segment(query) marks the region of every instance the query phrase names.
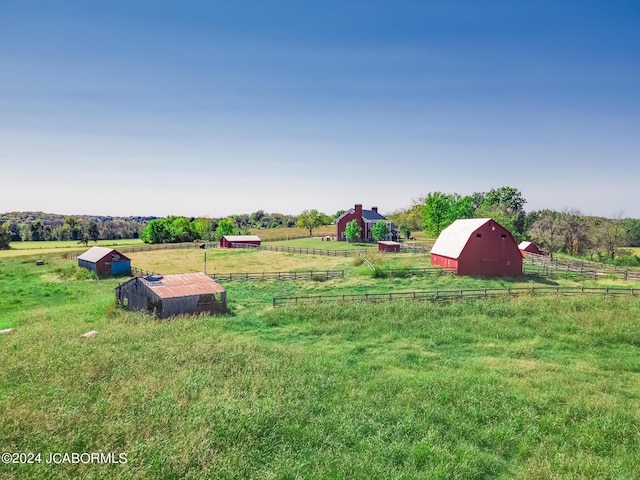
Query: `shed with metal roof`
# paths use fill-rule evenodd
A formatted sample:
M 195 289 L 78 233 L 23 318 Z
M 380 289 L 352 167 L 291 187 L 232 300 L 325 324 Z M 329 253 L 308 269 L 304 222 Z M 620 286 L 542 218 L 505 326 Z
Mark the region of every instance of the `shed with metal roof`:
M 181 315 L 186 315 L 221 312 L 226 310 L 226 290 L 211 278 L 203 273 L 184 273 L 186 274 L 156 275 L 135 278 L 118 286 L 115 290 L 117 303 L 128 310 L 146 311 L 160 318 L 166 318 Z
M 518 247 L 524 257 L 525 253 L 529 253 L 537 255 L 544 255 L 544 252 L 540 250 L 538 246 L 534 243 L 530 241 L 522 241 L 518 246 Z
M 220 248 L 237 248 L 257 246 L 261 246 L 261 239 L 256 235 L 224 235 L 220 240 Z
M 131 275 L 131 260 L 127 257 L 114 249 L 105 247 L 94 246 L 82 254 L 77 258 L 79 267 L 94 271 L 100 277 L 104 277 L 112 275 Z
M 442 231 L 431 250 L 431 264 L 455 271 L 459 275 L 468 275 L 489 277 L 508 276 L 522 276 L 522 256 L 512 235 L 508 230 L 491 218 L 482 218 L 478 219 L 463 219 L 457 220 Z
M 398 242 L 392 241 L 379 241 L 378 244 L 378 251 L 383 252 L 392 252 L 396 253 L 400 252 L 400 248 L 401 244 Z

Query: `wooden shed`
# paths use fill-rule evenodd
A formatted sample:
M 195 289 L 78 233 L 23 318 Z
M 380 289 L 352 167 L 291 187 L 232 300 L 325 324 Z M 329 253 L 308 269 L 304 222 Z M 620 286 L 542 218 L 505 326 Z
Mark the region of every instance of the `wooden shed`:
M 530 241 L 522 241 L 518 246 L 518 247 L 521 252 L 523 256 L 527 253 L 531 253 L 537 255 L 544 255 L 544 252 L 540 250 L 537 246 L 537 245 Z
M 378 251 L 383 252 L 392 252 L 396 253 L 400 252 L 400 245 L 402 245 L 398 242 L 392 241 L 379 241 L 378 244 Z
M 95 272 L 100 277 L 104 277 L 114 275 L 131 275 L 131 260 L 127 257 L 114 249 L 105 247 L 94 246 L 82 254 L 77 258 L 79 267 L 88 269 Z
M 159 275 L 134 278 L 116 287 L 115 291 L 117 304 L 129 310 L 140 310 L 153 314 L 159 318 L 166 318 L 179 315 L 220 312 L 226 310 L 226 290 L 204 273 L 188 273 L 186 274 Z
M 220 248 L 238 248 L 256 246 L 261 246 L 261 240 L 259 236 L 253 235 L 225 235 L 220 240 Z
M 489 217 L 480 219 L 465 219 L 457 220 L 441 233 L 431 250 L 431 263 L 440 267 L 453 270 L 459 275 L 469 275 L 489 277 L 510 276 L 522 276 L 522 256 L 512 235 L 508 230 Z

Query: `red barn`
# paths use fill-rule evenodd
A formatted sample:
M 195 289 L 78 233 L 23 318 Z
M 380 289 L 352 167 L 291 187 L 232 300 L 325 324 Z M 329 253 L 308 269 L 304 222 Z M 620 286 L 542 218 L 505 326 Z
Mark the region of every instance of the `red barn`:
M 511 233 L 505 228 L 490 218 L 481 219 L 465 219 L 457 220 L 441 233 L 431 250 L 431 263 L 440 267 L 453 270 L 459 275 L 466 275 L 490 277 L 509 276 L 522 276 L 522 255 Z
M 396 253 L 400 252 L 400 245 L 402 245 L 398 242 L 390 241 L 379 241 L 378 244 L 378 251 L 383 252 L 392 252 Z
M 95 272 L 97 276 L 102 277 L 113 275 L 131 275 L 130 259 L 114 249 L 105 247 L 94 246 L 82 254 L 77 258 L 79 267 L 88 269 Z
M 337 241 L 347 241 L 344 233 L 348 222 L 355 220 L 361 228 L 361 237 L 359 241 L 367 242 L 373 240 L 372 230 L 373 226 L 379 221 L 384 221 L 387 225 L 388 232 L 387 240 L 396 240 L 398 237 L 398 227 L 379 213 L 377 207 L 372 207 L 370 211 L 363 209 L 361 204 L 356 204 L 353 208 L 348 210 L 336 219 L 336 237 Z
M 254 235 L 225 235 L 220 240 L 220 248 L 238 248 L 256 246 L 261 246 L 261 240 L 258 236 Z
M 530 253 L 538 255 L 544 255 L 544 252 L 541 251 L 537 246 L 537 245 L 532 242 L 528 241 L 522 241 L 518 246 L 518 247 L 524 257 L 525 253 Z

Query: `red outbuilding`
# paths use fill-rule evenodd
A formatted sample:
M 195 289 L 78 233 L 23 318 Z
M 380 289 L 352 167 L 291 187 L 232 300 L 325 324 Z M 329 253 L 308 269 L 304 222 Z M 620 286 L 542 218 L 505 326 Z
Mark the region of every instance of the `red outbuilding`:
M 130 275 L 131 271 L 131 260 L 127 257 L 114 249 L 105 247 L 94 246 L 82 254 L 77 258 L 79 267 L 88 269 L 96 273 L 97 276 L 102 277 L 113 275 Z
M 379 241 L 378 244 L 378 251 L 383 252 L 391 252 L 396 253 L 400 252 L 400 245 L 402 245 L 398 242 L 390 241 Z
M 537 246 L 537 245 L 532 242 L 528 241 L 522 241 L 518 246 L 518 247 L 521 252 L 523 256 L 527 253 L 531 253 L 537 255 L 544 255 L 544 252 L 541 251 Z
M 261 240 L 258 236 L 254 235 L 225 235 L 220 240 L 220 248 L 239 248 L 257 246 L 261 246 Z
M 442 231 L 431 250 L 431 263 L 440 267 L 453 270 L 459 275 L 465 275 L 491 277 L 508 276 L 522 276 L 522 255 L 511 233 L 505 228 L 492 219 L 488 218 L 481 219 L 464 219 L 458 220 Z

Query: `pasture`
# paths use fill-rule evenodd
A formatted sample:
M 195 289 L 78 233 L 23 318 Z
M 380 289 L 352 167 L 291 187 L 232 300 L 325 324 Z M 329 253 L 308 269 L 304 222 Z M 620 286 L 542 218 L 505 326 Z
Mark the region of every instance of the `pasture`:
M 324 304 L 272 309 L 272 296 L 514 285 L 612 285 L 614 281 L 528 278 L 491 280 L 445 276 L 375 278 L 353 258 L 287 254 L 279 252 L 207 249 L 207 262 L 230 271 L 308 269 L 308 264 L 345 269 L 345 278 L 326 281 L 267 281 L 226 283 L 231 315 L 216 317 L 185 317 L 164 321 L 114 308 L 113 289 L 119 280 L 96 280 L 77 270 L 72 261 L 51 257 L 43 267 L 36 267 L 32 258 L 9 258 L 0 262 L 0 328 L 17 327 L 16 333 L 0 336 L 0 437 L 5 451 L 43 452 L 126 452 L 128 463 L 109 465 L 0 465 L 0 478 L 37 478 L 361 478 L 508 479 L 591 478 L 640 478 L 640 363 L 637 350 L 640 345 L 640 300 L 636 297 L 573 297 L 494 299 L 450 303 L 400 302 L 380 304 Z M 133 254 L 133 265 L 163 272 L 202 271 L 203 250 L 167 250 Z M 428 263 L 428 254 L 369 255 L 376 266 Z M 88 341 L 78 337 L 90 329 L 100 333 Z
M 36 242 L 32 241 L 20 242 L 10 242 L 11 250 L 0 250 L 0 258 L 3 258 L 34 255 L 45 255 L 70 252 L 82 252 L 95 245 L 109 247 L 118 249 L 124 247 L 140 246 L 145 244 L 139 239 L 123 239 L 119 240 L 100 240 L 96 242 L 90 241 L 88 247 L 75 241 L 42 241 Z

